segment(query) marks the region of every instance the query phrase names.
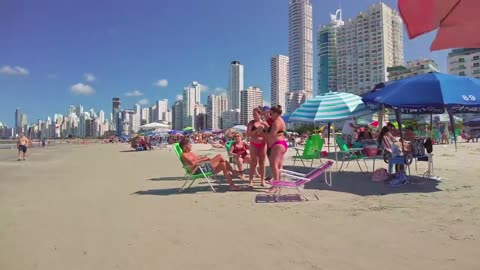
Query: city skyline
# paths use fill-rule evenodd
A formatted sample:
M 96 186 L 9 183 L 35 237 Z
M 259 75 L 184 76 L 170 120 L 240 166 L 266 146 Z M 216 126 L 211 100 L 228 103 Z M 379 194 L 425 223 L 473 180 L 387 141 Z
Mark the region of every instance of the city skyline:
M 125 108 L 132 108 L 134 104 L 153 105 L 156 100 L 168 99 L 171 107 L 189 81 L 197 80 L 202 86 L 201 103 L 206 104 L 208 95 L 227 92 L 228 84 L 228 64 L 235 59 L 245 65 L 245 86 L 254 85 L 263 90 L 263 100 L 270 100 L 270 75 L 270 58 L 278 54 L 288 55 L 288 0 L 282 2 L 266 0 L 235 3 L 192 2 L 186 10 L 176 3 L 161 5 L 160 11 L 149 5 L 141 7 L 133 4 L 112 5 L 102 4 L 92 11 L 92 20 L 84 25 L 65 15 L 57 14 L 58 10 L 85 9 L 79 5 L 69 6 L 60 2 L 58 6 L 38 5 L 33 2 L 32 6 L 22 7 L 15 3 L 1 3 L 3 10 L 12 10 L 12 15 L 23 10 L 24 16 L 3 18 L 5 27 L 0 30 L 0 34 L 5 37 L 4 50 L 0 51 L 0 88 L 2 96 L 0 100 L 0 121 L 9 126 L 14 126 L 14 110 L 20 106 L 32 122 L 62 111 L 71 104 L 82 104 L 86 107 L 102 108 L 109 112 L 111 97 L 120 97 Z M 436 60 L 442 71 L 446 71 L 446 51 L 430 53 L 425 45 L 431 42 L 433 34 L 411 41 L 405 38 L 405 59 L 428 57 Z M 311 0 L 313 8 L 313 29 L 329 22 L 329 14 L 340 8 L 339 3 Z M 355 18 L 358 13 L 377 1 L 343 1 L 343 19 Z M 178 22 L 172 14 L 178 11 L 187 14 L 201 12 L 212 14 L 212 18 L 193 25 Z M 230 9 L 260 18 L 254 22 L 244 21 L 239 22 L 225 15 Z M 104 13 L 108 11 L 112 13 L 121 13 L 131 18 L 143 18 L 131 26 L 127 25 Z M 219 18 L 218 13 L 227 26 L 240 29 L 232 36 L 227 28 L 216 23 Z M 72 28 L 70 34 L 52 35 L 59 26 Z M 34 11 L 43 10 L 42 17 L 48 16 L 52 20 L 42 20 Z M 318 71 L 316 56 L 314 52 L 314 82 Z M 187 39 L 195 38 L 200 45 L 188 45 Z M 396 9 L 396 1 L 383 1 L 389 6 Z M 42 29 L 34 35 L 30 24 Z M 136 42 L 122 42 L 124 38 L 135 38 Z M 153 38 L 151 33 L 161 33 L 162 38 Z M 182 35 L 177 34 L 176 29 L 186 29 Z M 154 20 L 160 26 L 156 28 L 150 25 Z M 74 43 L 75 37 L 85 42 Z M 314 51 L 316 47 L 316 37 L 314 32 Z M 312 91 L 317 92 L 316 82 Z M 274 13 L 270 10 L 272 6 L 276 7 Z M 101 21 L 103 14 L 107 23 Z M 95 37 L 95 42 L 91 42 L 91 36 Z M 166 36 L 170 42 L 163 42 Z M 17 98 L 20 91 L 23 98 Z M 173 29 L 168 29 L 173 25 L 178 25 Z M 159 14 L 150 11 L 157 10 Z

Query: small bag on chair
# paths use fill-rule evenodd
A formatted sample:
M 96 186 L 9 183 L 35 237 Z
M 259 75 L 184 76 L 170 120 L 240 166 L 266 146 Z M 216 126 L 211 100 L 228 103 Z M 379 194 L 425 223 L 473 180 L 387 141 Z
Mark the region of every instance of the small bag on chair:
M 372 181 L 379 182 L 386 181 L 389 177 L 389 175 L 386 169 L 382 168 L 379 168 L 374 171 L 372 175 Z

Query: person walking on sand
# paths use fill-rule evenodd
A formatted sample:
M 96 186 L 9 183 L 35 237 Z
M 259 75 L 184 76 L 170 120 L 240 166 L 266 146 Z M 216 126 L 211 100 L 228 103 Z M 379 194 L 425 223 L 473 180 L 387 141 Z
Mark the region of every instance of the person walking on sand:
M 26 153 L 27 151 L 27 147 L 29 143 L 29 142 L 28 138 L 23 134 L 25 133 L 20 133 L 19 137 L 17 141 L 18 155 L 18 161 L 23 160 L 25 160 Z

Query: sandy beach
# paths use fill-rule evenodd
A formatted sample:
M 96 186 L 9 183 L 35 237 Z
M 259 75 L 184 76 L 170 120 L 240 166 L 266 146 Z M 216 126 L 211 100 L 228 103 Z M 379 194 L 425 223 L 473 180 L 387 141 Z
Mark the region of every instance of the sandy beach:
M 186 193 L 176 194 L 182 183 L 183 171 L 173 152 L 166 150 L 132 152 L 126 144 L 66 145 L 31 149 L 27 161 L 17 163 L 15 150 L 0 150 L 0 270 L 144 269 L 337 269 L 341 270 L 362 269 L 449 269 L 480 270 L 480 195 L 478 161 L 480 157 L 480 143 L 459 143 L 457 153 L 452 145 L 434 147 L 436 174 L 444 179 L 440 182 L 429 180 L 423 183 L 394 187 L 370 181 L 372 161 L 368 161 L 370 173 L 360 173 L 356 164 L 351 164 L 344 173 L 333 172 L 333 188 L 318 179 L 304 188 L 313 201 L 293 203 L 255 203 L 255 197 L 266 190 L 261 189 L 245 192 L 227 192 L 225 183 L 216 194 L 211 192 L 205 183 L 196 184 Z M 195 146 L 194 151 L 203 154 L 215 153 L 206 146 Z M 419 162 L 419 174 L 426 170 L 426 162 Z M 293 162 L 287 157 L 286 164 L 290 169 Z M 377 161 L 376 167 L 387 165 L 381 161 Z M 297 165 L 294 169 L 306 171 Z M 417 173 L 412 165 L 412 175 Z M 236 181 L 243 185 L 248 182 Z

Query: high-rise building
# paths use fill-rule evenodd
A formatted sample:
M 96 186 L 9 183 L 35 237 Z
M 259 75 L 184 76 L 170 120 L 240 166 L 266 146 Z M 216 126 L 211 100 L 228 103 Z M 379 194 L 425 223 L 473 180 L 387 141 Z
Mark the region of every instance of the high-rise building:
M 102 123 L 104 123 L 106 119 L 105 118 L 105 114 L 103 110 L 100 110 L 98 118 L 99 118 L 100 123 L 104 124 Z
M 367 11 L 360 13 L 355 19 L 351 19 L 345 22 L 345 24 L 337 29 L 337 90 L 357 94 L 362 94 L 374 88 L 374 86 L 388 79 L 387 68 L 404 64 L 403 29 L 402 20 L 398 12 L 389 7 L 383 3 L 378 3 L 369 7 Z
M 456 75 L 473 77 L 479 79 L 480 79 L 480 48 L 472 48 L 470 49 L 455 49 L 451 51 L 448 55 L 448 63 L 447 65 L 449 74 L 454 74 Z
M 148 107 L 144 108 L 142 108 L 141 111 L 141 125 L 147 124 L 150 123 L 150 108 Z
M 290 0 L 289 7 L 289 91 L 305 90 L 309 97 L 313 95 L 313 32 L 312 5 L 310 0 Z
M 282 110 L 289 113 L 295 112 L 294 111 L 302 105 L 308 98 L 308 93 L 304 90 L 300 90 L 296 91 L 291 91 L 286 93 L 285 98 L 285 102 L 286 108 Z
M 282 55 L 277 55 L 271 58 L 271 105 L 280 105 L 285 108 L 285 95 L 288 91 L 289 83 L 289 57 Z
M 222 112 L 222 125 L 223 129 L 235 126 L 236 125 L 240 124 L 240 109 L 235 109 L 233 110 L 229 110 Z
M 84 110 L 82 105 L 78 105 L 77 107 L 76 105 L 75 112 L 77 116 L 78 117 L 79 117 L 83 114 Z
M 131 116 L 131 129 L 132 133 L 136 133 L 140 128 L 141 124 L 141 108 L 139 104 L 135 104 L 133 108 L 133 112 Z
M 439 68 L 437 64 L 434 60 L 430 59 L 419 59 L 417 60 L 412 60 L 407 62 L 406 66 L 399 66 L 391 67 L 387 68 L 388 76 L 388 81 L 393 81 L 402 79 L 417 75 L 424 74 L 431 72 L 438 72 Z
M 166 121 L 165 117 L 168 110 L 168 99 L 164 99 L 162 100 L 157 100 L 156 104 L 156 110 L 155 121 Z
M 75 114 L 76 114 L 76 107 L 73 105 L 72 104 L 69 108 L 68 113 L 68 115 Z
M 121 133 L 121 129 L 119 117 L 120 115 L 121 105 L 120 98 L 116 98 L 116 97 L 112 99 L 112 111 L 114 127 L 117 135 L 120 135 Z
M 323 94 L 331 91 L 333 92 L 337 91 L 337 28 L 345 24 L 342 20 L 342 13 L 340 9 L 334 14 L 330 14 L 331 20 L 329 24 L 320 26 L 317 31 L 317 40 L 318 72 L 318 90 L 317 94 Z
M 208 96 L 207 103 L 207 115 L 206 113 L 207 121 L 207 128 L 212 129 L 222 129 L 222 113 L 227 110 L 227 103 L 228 101 L 226 95 L 214 95 L 212 94 Z
M 196 105 L 195 103 L 194 116 L 195 119 L 192 127 L 196 130 L 202 130 L 206 128 L 206 108 L 204 105 L 197 103 Z
M 15 112 L 15 131 L 17 134 L 21 132 L 22 128 L 22 113 L 21 108 L 17 108 Z
M 193 81 L 191 85 L 185 88 L 183 94 L 183 125 L 186 127 L 195 127 L 195 109 L 196 104 L 200 104 L 200 98 L 201 86 L 197 81 Z
M 172 107 L 172 128 L 176 130 L 182 130 L 184 127 L 183 121 L 184 117 L 183 110 L 184 106 L 183 104 L 183 100 L 177 100 Z
M 253 119 L 253 109 L 256 107 L 263 106 L 263 94 L 259 87 L 253 87 L 251 86 L 246 89 L 241 91 L 241 99 L 240 120 L 240 124 L 247 125 L 249 121 Z
M 244 66 L 238 61 L 234 61 L 230 63 L 229 74 L 229 86 L 228 90 L 229 96 L 228 95 L 229 105 L 229 109 L 240 109 L 240 91 L 244 90 Z

